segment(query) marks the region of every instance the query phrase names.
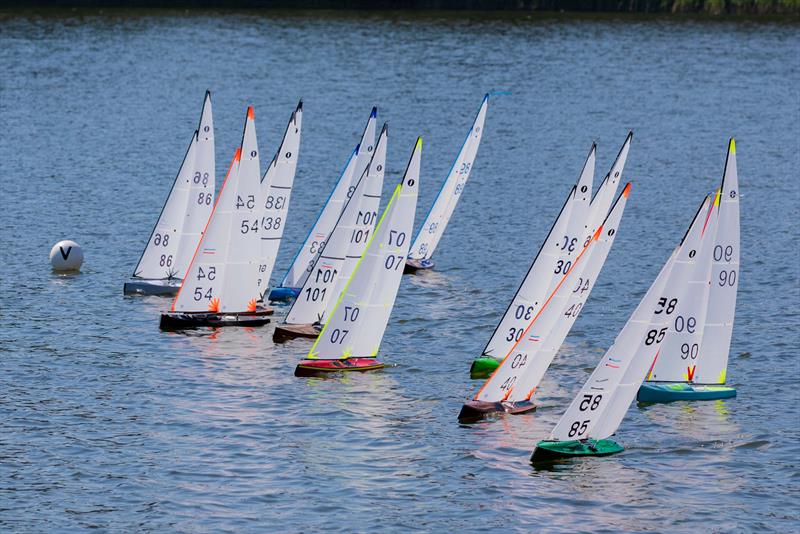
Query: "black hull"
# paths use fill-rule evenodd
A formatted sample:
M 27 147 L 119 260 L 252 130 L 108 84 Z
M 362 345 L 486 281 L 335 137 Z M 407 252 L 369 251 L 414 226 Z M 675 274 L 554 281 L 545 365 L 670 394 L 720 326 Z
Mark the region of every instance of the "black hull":
M 161 330 L 180 330 L 205 327 L 225 327 L 229 326 L 242 327 L 249 327 L 262 326 L 272 322 L 268 316 L 272 314 L 272 310 L 264 311 L 235 313 L 189 312 L 169 312 L 161 315 L 159 326 Z

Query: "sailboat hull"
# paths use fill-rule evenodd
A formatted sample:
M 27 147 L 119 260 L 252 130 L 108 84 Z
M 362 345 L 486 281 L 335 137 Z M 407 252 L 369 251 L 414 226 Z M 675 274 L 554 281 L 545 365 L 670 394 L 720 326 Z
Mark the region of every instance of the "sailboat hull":
M 715 400 L 736 397 L 737 393 L 735 388 L 723 385 L 704 385 L 684 383 L 663 383 L 649 382 L 643 384 L 638 391 L 637 398 L 638 402 L 655 403 L 662 403 L 685 400 L 689 401 L 694 400 Z
M 322 360 L 324 359 L 304 360 L 297 365 L 294 373 L 296 377 L 307 377 L 324 376 L 340 372 L 360 372 L 381 369 L 385 366 L 375 358 L 346 358 L 348 359 Z
M 300 291 L 300 288 L 276 287 L 271 290 L 268 297 L 269 300 L 275 302 L 288 302 L 296 298 Z
M 315 339 L 319 336 L 320 329 L 311 324 L 281 324 L 276 326 L 273 336 L 273 341 L 279 343 L 285 342 L 297 338 L 304 338 Z
M 432 260 L 423 258 L 424 259 L 412 259 L 408 258 L 404 267 L 404 274 L 412 274 L 420 270 L 426 270 L 434 268 L 435 264 Z
M 612 440 L 594 440 L 590 439 L 582 441 L 540 441 L 537 445 L 531 456 L 531 463 L 549 462 L 561 459 L 594 456 L 603 457 L 622 452 L 624 448 Z
M 123 289 L 124 295 L 143 295 L 166 296 L 172 296 L 177 295 L 182 281 L 178 279 L 168 280 L 161 280 L 135 279 L 125 283 Z
M 465 423 L 478 421 L 494 413 L 500 413 L 519 414 L 529 412 L 535 410 L 536 406 L 530 401 L 508 402 L 491 402 L 471 400 L 464 404 L 458 417 L 459 422 Z
M 161 315 L 160 324 L 160 330 L 178 330 L 202 327 L 249 326 L 262 326 L 271 322 L 269 316 L 275 312 L 270 308 L 261 308 L 254 312 L 226 313 L 198 312 L 169 312 Z
M 500 363 L 500 362 L 490 357 L 481 357 L 483 358 L 478 358 L 473 361 L 470 368 L 470 377 L 473 379 L 480 379 L 487 378 L 496 370 Z

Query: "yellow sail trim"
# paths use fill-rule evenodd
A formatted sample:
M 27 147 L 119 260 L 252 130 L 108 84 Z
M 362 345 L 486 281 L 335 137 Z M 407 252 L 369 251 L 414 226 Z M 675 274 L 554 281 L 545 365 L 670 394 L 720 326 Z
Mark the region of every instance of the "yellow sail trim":
M 718 383 L 721 384 L 725 384 L 726 380 L 726 369 L 722 369 L 718 378 Z
M 736 153 L 736 146 L 735 139 L 733 138 L 730 139 L 729 147 L 729 151 L 730 153 L 735 155 Z
M 311 348 L 306 359 L 317 359 L 319 355 L 314 352 L 319 341 L 323 336 L 327 329 L 328 325 L 338 309 L 350 285 L 361 265 L 371 248 L 373 241 L 378 234 L 385 218 L 390 209 L 399 195 L 402 188 L 402 182 L 396 186 L 396 187 L 384 211 L 379 220 L 373 233 L 368 242 L 351 275 L 339 296 L 334 307 Z M 349 354 L 343 353 L 343 358 L 349 357 Z

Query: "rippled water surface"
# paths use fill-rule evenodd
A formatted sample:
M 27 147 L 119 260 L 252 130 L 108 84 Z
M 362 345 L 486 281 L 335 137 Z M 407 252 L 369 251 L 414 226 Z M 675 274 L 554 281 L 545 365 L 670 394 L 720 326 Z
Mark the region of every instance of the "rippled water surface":
M 800 28 L 796 24 L 632 18 L 509 17 L 384 14 L 109 12 L 0 13 L 0 177 L 2 181 L 0 299 L 0 531 L 61 531 L 92 526 L 125 531 L 373 531 L 574 530 L 578 531 L 798 530 L 799 386 L 798 362 L 798 84 Z M 207 87 L 213 91 L 219 177 L 238 142 L 247 103 L 255 105 L 259 144 L 272 154 L 297 99 L 305 99 L 304 128 L 296 186 L 276 275 L 283 274 L 356 140 L 373 103 L 390 125 L 388 190 L 399 178 L 417 134 L 424 138 L 419 217 L 428 209 L 485 91 L 509 91 L 492 99 L 475 170 L 436 257 L 438 270 L 405 277 L 381 351 L 390 369 L 331 380 L 294 378 L 291 371 L 310 346 L 305 340 L 274 346 L 271 327 L 170 334 L 158 331 L 158 315 L 169 303 L 159 298 L 123 298 L 122 292 L 177 170 Z M 628 317 L 687 226 L 699 199 L 718 184 L 728 136 L 736 135 L 742 196 L 742 278 L 728 378 L 740 395 L 727 401 L 632 407 L 617 436 L 625 453 L 534 470 L 527 461 L 536 440 L 544 438 Z M 456 423 L 458 409 L 480 384 L 468 378 L 468 364 L 478 355 L 552 222 L 593 140 L 599 141 L 598 175 L 605 173 L 629 129 L 636 132 L 625 175 L 635 183 L 620 233 L 596 288 L 540 389 L 538 412 L 465 427 Z M 60 238 L 76 239 L 87 252 L 82 275 L 58 277 L 48 269 L 48 249 Z

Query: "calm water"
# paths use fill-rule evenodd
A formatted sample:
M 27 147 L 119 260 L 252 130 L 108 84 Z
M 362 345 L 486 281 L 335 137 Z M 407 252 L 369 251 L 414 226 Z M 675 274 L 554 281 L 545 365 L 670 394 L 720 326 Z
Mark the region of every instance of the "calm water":
M 495 18 L 482 16 L 207 13 L 113 12 L 107 15 L 0 13 L 0 178 L 2 182 L 0 299 L 0 531 L 60 531 L 93 527 L 130 531 L 366 531 L 579 530 L 592 531 L 798 530 L 800 387 L 798 361 L 798 176 L 800 25 L 633 18 Z M 271 327 L 167 335 L 156 327 L 168 300 L 122 297 L 122 284 L 133 269 L 183 155 L 206 88 L 213 90 L 219 177 L 239 140 L 246 104 L 254 104 L 260 145 L 272 154 L 297 99 L 304 97 L 306 114 L 296 186 L 276 276 L 283 274 L 352 147 L 373 104 L 390 124 L 388 191 L 399 178 L 417 134 L 425 138 L 419 217 L 429 208 L 485 90 L 511 91 L 492 100 L 475 170 L 436 257 L 438 270 L 404 279 L 382 350 L 386 371 L 329 380 L 293 378 L 292 369 L 310 345 L 305 341 L 273 346 Z M 536 440 L 544 438 L 635 307 L 685 228 L 700 198 L 717 185 L 729 135 L 737 136 L 742 200 L 742 276 L 729 376 L 740 397 L 725 402 L 632 407 L 617 436 L 627 451 L 613 458 L 566 463 L 549 470 L 534 470 L 527 461 Z M 625 175 L 635 183 L 618 238 L 593 296 L 543 383 L 537 412 L 467 427 L 455 422 L 461 403 L 481 385 L 468 379 L 468 365 L 483 347 L 575 178 L 593 139 L 599 142 L 598 175 L 605 174 L 629 128 L 636 132 Z M 75 238 L 87 252 L 82 275 L 52 275 L 46 257 L 54 241 Z

